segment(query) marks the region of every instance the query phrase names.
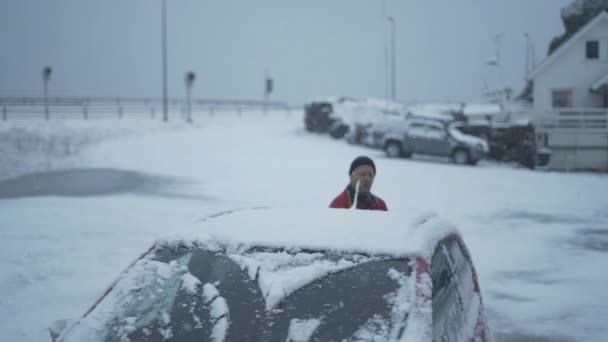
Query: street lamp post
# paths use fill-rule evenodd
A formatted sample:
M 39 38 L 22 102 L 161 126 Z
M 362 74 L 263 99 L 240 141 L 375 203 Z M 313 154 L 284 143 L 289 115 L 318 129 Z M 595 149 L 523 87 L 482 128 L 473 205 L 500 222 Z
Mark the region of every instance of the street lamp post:
M 168 122 L 168 96 L 167 73 L 167 34 L 166 5 L 166 0 L 162 0 L 162 6 L 161 10 L 162 14 L 162 60 L 163 87 L 163 97 L 162 101 L 163 105 L 163 121 Z
M 266 70 L 265 73 L 264 94 L 264 98 L 263 111 L 265 115 L 266 113 L 268 104 L 270 96 L 270 95 L 273 91 L 273 80 L 269 75 L 268 70 Z
M 385 100 L 388 100 L 390 96 L 390 77 L 389 62 L 390 64 L 389 55 L 389 50 L 386 44 L 385 43 L 383 52 L 384 64 L 384 90 Z
M 525 42 L 525 81 L 528 81 L 528 76 L 535 68 L 535 55 L 534 46 L 531 39 L 529 34 L 524 32 Z
M 192 123 L 191 106 L 191 89 L 195 80 L 196 76 L 196 74 L 192 71 L 190 71 L 185 74 L 185 81 L 187 96 L 187 122 Z
M 43 69 L 42 73 L 43 85 L 44 103 L 45 109 L 45 120 L 49 120 L 50 117 L 48 103 L 48 82 L 52 73 L 52 70 L 50 66 L 45 66 Z
M 395 20 L 391 15 L 386 18 L 391 25 L 391 98 L 394 102 L 396 99 L 396 53 Z
M 382 0 L 382 6 L 381 21 L 383 29 L 382 33 L 383 47 L 383 64 L 384 82 L 383 87 L 384 85 L 384 99 L 388 101 L 390 94 L 390 83 L 389 78 L 390 80 L 389 61 L 389 52 L 387 36 L 387 28 L 386 23 L 387 17 L 386 4 L 386 0 Z

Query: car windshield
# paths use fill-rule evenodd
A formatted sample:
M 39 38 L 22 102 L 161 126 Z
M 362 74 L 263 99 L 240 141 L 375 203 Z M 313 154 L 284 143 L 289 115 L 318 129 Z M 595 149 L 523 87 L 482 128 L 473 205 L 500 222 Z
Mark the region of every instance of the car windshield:
M 405 330 L 405 323 L 409 310 L 413 284 L 410 276 L 412 267 L 409 259 L 392 257 L 310 251 L 290 251 L 261 249 L 238 252 L 212 251 L 200 248 L 160 248 L 149 258 L 140 261 L 122 277 L 116 287 L 103 302 L 110 302 L 111 310 L 96 310 L 83 321 L 104 322 L 95 329 L 99 341 L 163 341 L 170 338 L 180 341 L 267 341 L 358 340 L 388 341 L 399 337 Z

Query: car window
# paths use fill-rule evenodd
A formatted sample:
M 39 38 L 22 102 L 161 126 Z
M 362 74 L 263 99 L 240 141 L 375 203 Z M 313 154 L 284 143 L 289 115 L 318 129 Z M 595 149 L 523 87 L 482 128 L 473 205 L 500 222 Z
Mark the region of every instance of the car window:
M 409 127 L 413 129 L 424 129 L 425 127 L 426 126 L 422 123 L 416 122 L 412 122 L 414 123 L 411 123 Z
M 417 122 L 413 122 L 409 124 L 409 126 L 407 134 L 411 136 L 418 137 L 424 137 L 426 133 L 426 127 L 423 123 Z
M 170 338 L 181 341 L 246 341 L 367 340 L 374 339 L 387 340 L 404 332 L 408 312 L 409 282 L 412 268 L 408 259 L 365 255 L 318 252 L 293 252 L 261 250 L 244 252 L 209 251 L 197 248 L 165 248 L 157 250 L 152 259 L 138 262 L 132 271 L 128 272 L 105 300 L 114 308 L 108 311 L 93 312 L 90 319 L 95 322 L 106 319 L 99 341 L 118 341 L 122 340 L 160 342 Z M 88 325 L 85 317 L 81 326 Z
M 213 336 L 224 336 L 228 326 L 228 313 L 232 322 L 242 328 L 232 331 L 234 340 L 258 340 L 262 337 L 254 325 L 262 324 L 261 316 L 264 311 L 262 295 L 255 283 L 229 258 L 209 251 L 197 250 L 182 252 L 164 249 L 157 252 L 155 258 L 144 267 L 152 273 L 143 272 L 135 277 L 151 277 L 141 287 L 137 286 L 134 291 L 127 291 L 124 301 L 120 301 L 114 317 L 107 327 L 104 342 L 125 340 L 136 341 L 164 341 L 170 338 L 181 341 L 216 340 Z M 149 301 L 153 303 L 161 301 L 163 305 L 142 305 L 137 301 L 130 298 L 145 298 L 150 297 Z M 240 298 L 230 302 L 231 310 L 227 311 L 227 300 L 231 298 Z M 182 264 L 175 261 L 188 259 L 188 263 Z M 221 284 L 221 294 L 216 288 Z
M 432 131 L 444 131 L 444 126 L 440 124 L 429 122 L 427 125 L 428 129 Z
M 400 277 L 410 273 L 408 263 L 398 260 L 369 262 L 348 270 L 333 273 L 297 290 L 282 301 L 270 313 L 268 323 L 271 328 L 270 335 L 274 337 L 286 337 L 290 335 L 288 329 L 296 322 L 311 320 L 320 323 L 309 337 L 314 341 L 341 341 L 346 339 L 367 340 L 369 336 L 377 340 L 390 340 L 391 330 L 399 326 L 402 334 L 405 324 L 406 312 L 402 312 L 400 317 L 393 317 L 396 307 L 388 304 L 406 303 L 406 293 L 398 294 L 399 283 L 387 276 L 388 272 Z M 278 338 L 277 341 L 285 341 L 285 338 Z
M 442 139 L 444 138 L 446 133 L 445 132 L 444 128 L 442 126 L 438 126 L 434 124 L 429 124 L 427 127 L 427 135 L 429 138 L 438 139 Z
M 452 269 L 457 281 L 465 318 L 476 319 L 478 315 L 480 304 L 481 306 L 480 298 L 476 291 L 476 286 L 474 280 L 473 270 L 469 260 L 464 256 L 463 247 L 456 239 L 451 239 L 445 243 L 450 255 Z
M 440 242 L 431 261 L 432 293 L 433 327 L 433 341 L 454 341 L 459 340 L 459 335 L 464 327 L 465 318 L 458 292 L 457 284 L 458 280 L 453 274 L 448 255 L 448 251 L 444 244 Z

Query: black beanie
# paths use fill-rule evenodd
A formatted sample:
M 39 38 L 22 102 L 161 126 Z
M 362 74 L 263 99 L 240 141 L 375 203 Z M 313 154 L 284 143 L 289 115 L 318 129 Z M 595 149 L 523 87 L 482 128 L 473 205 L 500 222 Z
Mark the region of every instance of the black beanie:
M 376 170 L 375 165 L 372 159 L 368 157 L 364 156 L 359 156 L 353 160 L 350 166 L 349 172 L 349 176 L 358 166 L 364 165 L 368 165 L 371 166 L 374 172 L 374 175 L 376 175 Z

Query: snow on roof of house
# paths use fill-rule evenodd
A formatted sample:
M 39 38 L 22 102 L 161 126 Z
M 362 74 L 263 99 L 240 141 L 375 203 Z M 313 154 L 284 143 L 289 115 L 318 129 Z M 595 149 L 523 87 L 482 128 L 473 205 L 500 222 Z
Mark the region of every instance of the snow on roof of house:
M 408 213 L 321 208 L 323 209 L 251 209 L 234 211 L 201 220 L 176 235 L 158 240 L 160 244 L 198 243 L 211 248 L 244 248 L 258 246 L 271 248 L 349 251 L 361 253 L 401 256 L 420 255 L 430 257 L 437 242 L 445 236 L 458 233 L 453 225 L 431 213 L 416 215 Z
M 528 79 L 534 79 L 537 75 L 566 51 L 570 49 L 573 45 L 595 26 L 602 21 L 608 18 L 608 13 L 605 11 L 603 11 L 600 13 L 582 28 L 578 32 L 568 39 L 566 43 L 562 45 L 542 62 L 537 68 L 532 71 L 528 77 Z
M 592 84 L 591 89 L 593 91 L 597 91 L 601 87 L 604 85 L 608 84 L 608 72 L 606 75 L 602 76 L 599 80 Z
M 562 9 L 562 17 L 566 18 L 574 16 L 581 16 L 586 9 L 596 7 L 597 5 L 601 5 L 602 1 L 576 0 L 571 3 Z

